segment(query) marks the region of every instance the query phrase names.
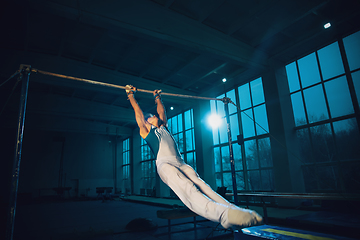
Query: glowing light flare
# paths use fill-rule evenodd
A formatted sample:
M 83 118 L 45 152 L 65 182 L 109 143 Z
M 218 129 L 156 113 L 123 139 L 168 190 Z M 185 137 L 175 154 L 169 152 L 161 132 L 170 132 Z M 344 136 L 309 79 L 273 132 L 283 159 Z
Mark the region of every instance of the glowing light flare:
M 174 107 L 172 106 L 171 105 L 170 110 L 174 110 Z
M 212 128 L 216 128 L 220 126 L 222 123 L 222 119 L 219 115 L 213 114 L 211 114 L 208 118 L 208 123 Z
M 225 83 L 227 80 L 226 78 L 223 78 L 222 81 L 223 82 Z
M 325 24 L 324 25 L 325 30 L 326 29 L 331 27 L 331 23 L 329 22 Z

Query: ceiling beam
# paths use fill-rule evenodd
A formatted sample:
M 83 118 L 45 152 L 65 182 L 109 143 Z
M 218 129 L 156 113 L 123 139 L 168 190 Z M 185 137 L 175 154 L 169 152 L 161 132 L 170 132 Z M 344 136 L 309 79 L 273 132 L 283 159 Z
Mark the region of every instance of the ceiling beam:
M 157 65 L 160 60 L 170 52 L 170 48 L 168 47 L 164 47 L 161 52 L 157 56 L 153 58 L 150 64 L 140 72 L 139 77 L 142 77 L 147 74 L 148 71 L 153 67 Z
M 199 14 L 198 19 L 199 22 L 203 22 L 206 19 L 217 9 L 226 1 L 224 0 L 218 0 L 216 1 L 212 1 L 211 3 L 207 4 L 206 5 L 205 9 L 202 9 Z
M 168 8 L 170 7 L 175 0 L 167 0 L 165 4 L 165 7 Z
M 99 40 L 97 42 L 95 46 L 91 51 L 91 52 L 88 62 L 90 64 L 92 63 L 94 59 L 100 48 L 100 46 L 104 41 L 104 40 L 107 36 L 107 31 L 104 31 L 101 36 Z
M 251 11 L 247 14 L 242 16 L 239 16 L 239 19 L 231 24 L 228 29 L 226 33 L 229 35 L 231 35 L 242 28 L 243 27 L 247 25 L 255 19 L 260 15 L 267 11 L 267 10 L 275 4 L 277 4 L 276 2 L 280 0 L 275 0 L 277 1 L 265 1 L 258 3 L 257 4 L 256 8 L 250 8 L 249 11 Z
M 111 5 L 104 1 L 93 1 L 79 0 L 81 3 L 81 21 L 91 25 L 111 28 L 115 26 L 143 35 L 161 40 L 171 44 L 180 45 L 198 51 L 205 51 L 237 61 L 240 65 L 260 68 L 264 68 L 266 64 L 265 60 L 267 56 L 264 52 L 257 50 L 246 43 L 235 40 L 230 37 L 195 20 L 189 18 L 163 7 L 160 5 L 147 0 L 127 1 L 113 1 Z M 43 11 L 51 12 L 60 16 L 72 19 L 78 19 L 78 11 L 76 2 L 56 0 L 50 1 L 33 1 L 32 6 Z M 263 57 L 254 59 L 253 55 L 261 56 Z
M 125 53 L 118 57 L 121 58 L 116 65 L 115 69 L 116 71 L 120 70 L 123 63 L 133 54 L 136 49 L 140 47 L 141 39 L 138 38 L 136 41 L 131 44 L 131 46 L 126 49 Z
M 194 55 L 185 60 L 183 63 L 179 65 L 174 69 L 173 69 L 171 73 L 166 75 L 163 79 L 162 83 L 166 83 L 167 82 L 175 75 L 183 69 L 188 66 L 192 64 L 192 62 L 193 62 L 198 59 L 201 55 Z
M 307 2 L 305 1 L 301 3 L 301 7 L 299 8 L 293 9 L 293 10 L 292 14 L 286 16 L 286 19 L 284 16 L 277 24 L 273 24 L 270 29 L 266 32 L 264 32 L 257 37 L 258 38 L 253 39 L 253 44 L 256 45 L 261 44 L 261 43 L 266 41 L 278 33 L 283 31 L 285 29 L 304 18 L 310 14 L 312 14 L 317 10 L 327 4 L 330 1 L 325 1 L 320 0 L 316 1 L 311 1 Z

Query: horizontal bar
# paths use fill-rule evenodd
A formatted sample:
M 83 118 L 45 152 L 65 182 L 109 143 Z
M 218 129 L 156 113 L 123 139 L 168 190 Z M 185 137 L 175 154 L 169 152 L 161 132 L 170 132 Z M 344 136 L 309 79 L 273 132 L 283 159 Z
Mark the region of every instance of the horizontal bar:
M 123 86 L 112 84 L 96 81 L 82 78 L 80 78 L 54 73 L 49 72 L 35 69 L 31 69 L 32 72 L 36 73 L 45 74 L 43 75 L 53 76 L 57 77 L 62 78 L 84 82 L 96 85 L 99 85 L 107 87 L 123 89 L 125 90 L 126 88 L 127 87 Z M 206 100 L 216 100 L 223 101 L 223 99 L 214 98 L 197 96 L 179 94 L 175 94 L 171 93 L 161 92 L 161 95 L 173 96 L 175 97 L 188 98 Z M 151 90 L 137 89 L 138 92 L 150 93 L 154 93 Z

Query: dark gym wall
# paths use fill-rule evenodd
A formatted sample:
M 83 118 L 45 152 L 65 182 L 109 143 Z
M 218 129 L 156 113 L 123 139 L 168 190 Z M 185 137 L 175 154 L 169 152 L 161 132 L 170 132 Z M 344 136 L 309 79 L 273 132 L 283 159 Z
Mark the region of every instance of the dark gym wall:
M 59 186 L 60 163 L 63 157 L 62 187 L 72 187 L 70 194 L 74 197 L 75 191 L 75 182 L 78 182 L 79 194 L 87 194 L 90 196 L 96 196 L 96 187 L 114 187 L 114 153 L 113 144 L 115 144 L 111 137 L 102 135 L 83 133 L 62 133 L 41 131 L 37 130 L 27 129 L 24 134 L 23 155 L 21 166 L 19 186 L 19 193 L 23 193 L 31 194 L 32 197 L 38 197 L 40 190 L 42 195 L 50 195 L 54 193 L 51 189 Z

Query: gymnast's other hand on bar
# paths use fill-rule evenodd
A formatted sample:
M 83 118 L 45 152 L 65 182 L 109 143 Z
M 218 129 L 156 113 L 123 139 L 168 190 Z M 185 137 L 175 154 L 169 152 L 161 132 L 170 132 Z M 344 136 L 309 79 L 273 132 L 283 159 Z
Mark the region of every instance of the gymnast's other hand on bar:
M 126 89 L 125 89 L 128 96 L 131 95 L 133 95 L 137 90 L 137 88 L 131 85 L 126 85 Z
M 155 100 L 155 101 L 160 98 L 160 96 L 161 90 L 154 90 L 153 93 Z

